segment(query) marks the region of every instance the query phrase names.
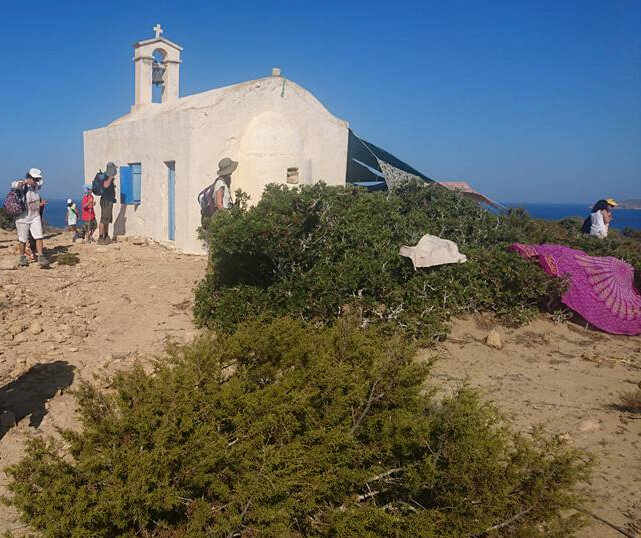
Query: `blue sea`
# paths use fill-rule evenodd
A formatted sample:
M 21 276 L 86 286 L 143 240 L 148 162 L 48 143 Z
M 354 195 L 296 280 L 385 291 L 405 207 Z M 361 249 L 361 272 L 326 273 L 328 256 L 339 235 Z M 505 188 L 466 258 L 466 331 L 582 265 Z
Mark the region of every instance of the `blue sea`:
M 527 210 L 530 216 L 546 220 L 558 220 L 563 218 L 576 216 L 584 218 L 588 216 L 593 204 L 553 204 L 531 203 L 505 203 L 504 205 L 511 208 L 523 208 Z M 641 229 L 641 210 L 629 209 L 615 209 L 612 213 L 614 218 L 610 226 L 614 228 L 621 229 L 628 228 Z
M 58 228 L 62 228 L 66 227 L 66 223 L 65 219 L 67 206 L 66 203 L 66 199 L 52 199 L 46 198 L 46 193 L 43 192 L 43 196 L 47 201 L 47 203 L 44 214 L 44 221 L 50 226 Z M 80 210 L 82 198 L 80 197 L 73 199 L 77 206 L 80 215 Z
M 532 217 L 548 220 L 557 220 L 562 218 L 576 216 L 585 217 L 590 213 L 591 205 L 585 204 L 544 204 L 522 203 L 505 203 L 506 207 L 520 207 L 526 209 Z M 611 226 L 618 229 L 629 228 L 641 229 L 641 210 L 623 209 L 617 209 L 613 211 L 614 219 Z M 49 199 L 46 210 L 45 211 L 45 219 L 50 226 L 59 227 L 65 227 L 66 200 Z M 80 207 L 81 197 L 74 199 L 78 207 Z

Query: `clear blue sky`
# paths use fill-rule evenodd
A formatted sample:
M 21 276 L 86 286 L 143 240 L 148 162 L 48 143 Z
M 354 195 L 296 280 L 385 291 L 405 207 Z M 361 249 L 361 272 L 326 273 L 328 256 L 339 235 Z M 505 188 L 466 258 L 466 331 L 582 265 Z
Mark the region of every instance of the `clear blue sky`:
M 31 166 L 41 167 L 46 175 L 46 194 L 52 198 L 78 194 L 83 179 L 82 130 L 102 126 L 127 112 L 133 100 L 132 42 L 153 36 L 152 26 L 160 21 L 168 38 L 184 46 L 180 94 L 184 95 L 268 75 L 272 66 L 281 66 L 284 75 L 310 90 L 336 115 L 347 120 L 358 134 L 398 155 L 430 177 L 447 180 L 465 180 L 498 200 L 534 202 L 590 202 L 605 196 L 641 198 L 641 0 L 471 1 L 266 1 L 222 2 L 46 1 L 14 2 L 2 1 L 0 24 L 0 172 L 3 182 L 19 177 Z

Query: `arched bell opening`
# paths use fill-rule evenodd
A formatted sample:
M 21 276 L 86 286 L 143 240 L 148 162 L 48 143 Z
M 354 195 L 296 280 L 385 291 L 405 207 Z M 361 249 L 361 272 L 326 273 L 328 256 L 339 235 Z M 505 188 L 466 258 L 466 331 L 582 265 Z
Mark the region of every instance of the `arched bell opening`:
M 165 50 L 158 48 L 153 51 L 152 55 L 153 59 L 152 68 L 152 103 L 161 103 L 163 99 L 163 94 L 165 90 L 166 82 L 166 74 L 167 66 L 166 61 L 167 54 Z

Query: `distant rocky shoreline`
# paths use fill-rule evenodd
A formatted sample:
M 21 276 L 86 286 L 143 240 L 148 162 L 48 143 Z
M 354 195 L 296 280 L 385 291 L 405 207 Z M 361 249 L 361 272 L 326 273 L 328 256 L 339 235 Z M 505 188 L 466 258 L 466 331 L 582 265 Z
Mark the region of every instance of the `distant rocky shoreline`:
M 618 203 L 618 208 L 623 209 L 631 209 L 640 210 L 641 208 L 641 199 L 631 199 L 629 200 L 624 200 Z

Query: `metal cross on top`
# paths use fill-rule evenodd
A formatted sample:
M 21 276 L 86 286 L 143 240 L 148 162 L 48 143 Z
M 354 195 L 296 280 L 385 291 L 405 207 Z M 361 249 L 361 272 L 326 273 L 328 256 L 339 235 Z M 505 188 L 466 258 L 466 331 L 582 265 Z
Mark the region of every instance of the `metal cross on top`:
M 160 24 L 157 23 L 154 27 L 153 29 L 155 32 L 155 37 L 157 38 L 161 37 L 160 36 L 163 32 L 163 30 Z

